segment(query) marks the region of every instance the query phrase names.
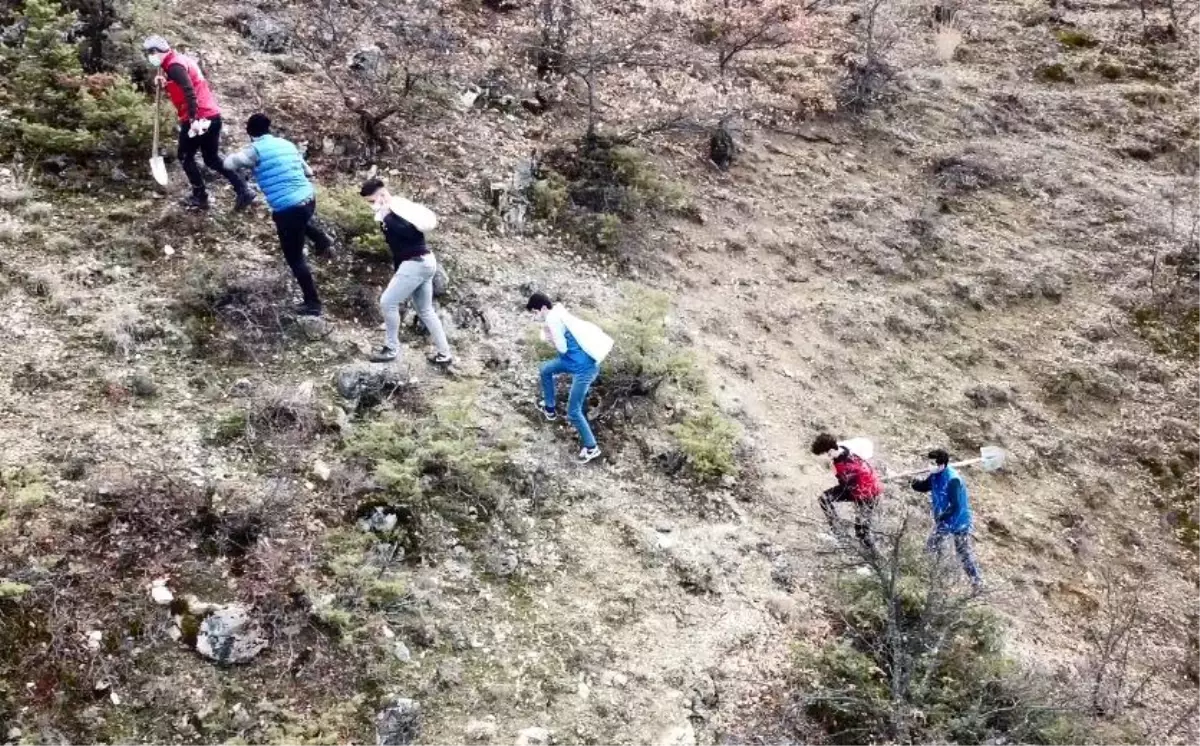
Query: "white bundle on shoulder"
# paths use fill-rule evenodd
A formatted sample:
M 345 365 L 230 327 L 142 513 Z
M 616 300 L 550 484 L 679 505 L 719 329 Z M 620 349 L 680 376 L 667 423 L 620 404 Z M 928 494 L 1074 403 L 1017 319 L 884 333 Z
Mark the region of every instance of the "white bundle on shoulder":
M 427 233 L 435 229 L 437 225 L 437 217 L 433 211 L 424 206 L 401 197 L 393 197 L 389 206 L 392 213 L 407 221 L 423 233 Z
M 857 437 L 842 441 L 838 441 L 838 445 L 844 447 L 851 453 L 868 462 L 874 455 L 874 447 L 873 443 L 870 439 L 863 437 Z

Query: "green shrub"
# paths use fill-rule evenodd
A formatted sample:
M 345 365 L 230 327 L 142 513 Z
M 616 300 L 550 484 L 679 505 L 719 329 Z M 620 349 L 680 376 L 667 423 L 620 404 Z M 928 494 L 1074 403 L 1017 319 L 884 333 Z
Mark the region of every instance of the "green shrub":
M 614 339 L 614 350 L 605 364 L 606 371 L 621 372 L 658 381 L 664 381 L 690 394 L 702 393 L 704 389 L 704 378 L 695 358 L 685 346 L 674 343 L 669 339 L 667 325 L 671 299 L 665 293 L 627 284 L 623 289 L 626 300 L 619 314 L 603 325 Z
M 664 178 L 643 152 L 602 137 L 588 137 L 570 146 L 549 151 L 539 166 L 528 193 L 535 218 L 555 224 L 597 249 L 611 250 L 620 245 L 624 226 L 647 214 L 665 211 L 681 211 L 687 206 L 687 196 L 681 186 Z
M 42 155 L 101 156 L 131 157 L 144 154 L 152 133 L 154 109 L 129 81 L 107 74 L 86 75 L 81 64 L 79 49 L 65 41 L 75 23 L 75 13 L 64 13 L 58 0 L 25 0 L 23 14 L 29 25 L 19 45 L 0 48 L 0 71 L 5 79 L 0 94 L 0 137 L 0 150 L 12 150 L 22 147 Z
M 375 422 L 359 431 L 347 445 L 347 453 L 370 467 L 389 504 L 411 511 L 410 524 L 397 526 L 406 553 L 418 558 L 424 553 L 428 539 L 444 525 L 461 539 L 472 540 L 478 538 L 491 520 L 499 517 L 505 506 L 511 503 L 513 467 L 508 455 L 512 444 L 503 438 L 485 437 L 475 424 L 471 408 L 473 397 L 445 389 L 440 404 L 433 416 L 424 421 L 395 417 Z
M 737 471 L 736 451 L 738 442 L 738 434 L 734 425 L 717 411 L 715 407 L 710 406 L 695 414 L 691 415 L 670 429 L 687 459 L 688 468 L 702 482 L 716 481 L 727 475 L 734 475 Z
M 1085 742 L 1096 736 L 1096 725 L 1072 710 L 1066 697 L 1057 696 L 1049 683 L 1021 670 L 1016 661 L 1005 655 L 1002 623 L 993 611 L 952 593 L 946 576 L 930 570 L 917 538 L 902 527 L 891 545 L 871 559 L 857 558 L 872 568 L 869 574 L 843 573 L 834 595 L 834 641 L 820 648 L 802 647 L 797 651 L 796 695 L 807 716 L 825 731 L 832 743 L 1011 742 L 1042 744 Z
M 352 187 L 320 189 L 317 196 L 318 214 L 337 228 L 348 240 L 379 232 L 373 213 L 356 189 Z

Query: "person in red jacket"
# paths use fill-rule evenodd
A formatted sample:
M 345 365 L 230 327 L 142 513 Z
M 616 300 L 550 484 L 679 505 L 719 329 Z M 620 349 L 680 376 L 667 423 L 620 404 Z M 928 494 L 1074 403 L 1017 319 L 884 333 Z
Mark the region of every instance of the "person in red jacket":
M 855 507 L 854 534 L 868 552 L 874 553 L 875 548 L 871 533 L 871 521 L 878 499 L 883 493 L 883 486 L 874 470 L 868 462 L 851 451 L 830 434 L 821 432 L 814 440 L 811 450 L 814 455 L 827 456 L 831 461 L 838 484 L 822 493 L 818 503 L 835 533 L 838 532 L 837 514 L 834 505 L 839 502 L 852 502 Z
M 208 209 L 209 203 L 204 181 L 195 156 L 200 153 L 206 166 L 226 178 L 234 188 L 236 195 L 235 210 L 244 209 L 254 201 L 254 194 L 236 172 L 225 168 L 218 150 L 221 127 L 221 114 L 216 98 L 196 61 L 172 50 L 166 40 L 158 36 L 150 36 L 143 41 L 143 50 L 149 62 L 159 69 L 155 84 L 163 87 L 177 111 L 180 124 L 177 156 L 192 188 L 192 193 L 183 203 L 186 207 L 203 210 Z

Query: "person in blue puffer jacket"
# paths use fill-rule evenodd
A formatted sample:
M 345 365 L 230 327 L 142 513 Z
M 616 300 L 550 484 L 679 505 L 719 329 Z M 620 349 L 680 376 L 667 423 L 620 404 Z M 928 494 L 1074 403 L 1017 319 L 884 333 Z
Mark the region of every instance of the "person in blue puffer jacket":
M 294 143 L 270 133 L 271 121 L 265 114 L 257 113 L 248 118 L 246 129 L 252 140 L 248 146 L 226 158 L 224 164 L 228 170 L 250 169 L 271 210 L 284 256 L 301 289 L 303 303 L 295 309 L 298 315 L 320 316 L 322 309 L 315 283 L 304 255 L 305 238 L 312 239 L 317 254 L 326 254 L 332 241 L 311 222 L 315 212 L 315 190 L 310 180 L 313 172 Z
M 929 493 L 934 527 L 926 546 L 928 552 L 940 556 L 943 541 L 946 536 L 952 536 L 957 553 L 964 569 L 976 591 L 982 590 L 982 579 L 972 552 L 970 534 L 972 527 L 972 514 L 965 484 L 956 470 L 949 465 L 951 459 L 949 453 L 941 448 L 929 452 L 927 456 L 931 463 L 929 476 L 913 481 L 910 486 L 916 491 Z

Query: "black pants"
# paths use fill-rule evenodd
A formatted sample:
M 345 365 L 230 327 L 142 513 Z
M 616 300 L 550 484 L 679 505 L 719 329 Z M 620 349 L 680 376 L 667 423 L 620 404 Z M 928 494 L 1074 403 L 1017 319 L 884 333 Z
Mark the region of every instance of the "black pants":
M 311 224 L 315 209 L 315 200 L 311 198 L 301 204 L 273 213 L 272 217 L 276 225 L 283 254 L 301 289 L 304 305 L 311 309 L 320 309 L 321 305 L 310 269 L 304 257 L 305 240 L 310 237 L 318 247 L 326 245 L 329 239 L 315 226 Z
M 194 138 L 188 137 L 189 126 L 180 124 L 177 156 L 195 194 L 205 194 L 206 190 L 202 174 L 196 161 L 196 153 L 200 153 L 206 166 L 226 178 L 239 194 L 245 193 L 246 183 L 236 172 L 225 169 L 222 159 L 218 152 L 221 127 L 221 117 L 210 118 L 210 126 L 205 133 Z
M 854 533 L 867 551 L 874 552 L 875 546 L 870 532 L 873 513 L 876 501 L 857 502 L 844 490 L 839 487 L 834 487 L 822 494 L 819 500 L 820 506 L 831 526 L 836 529 L 837 517 L 834 504 L 838 502 L 853 502 L 855 509 Z

